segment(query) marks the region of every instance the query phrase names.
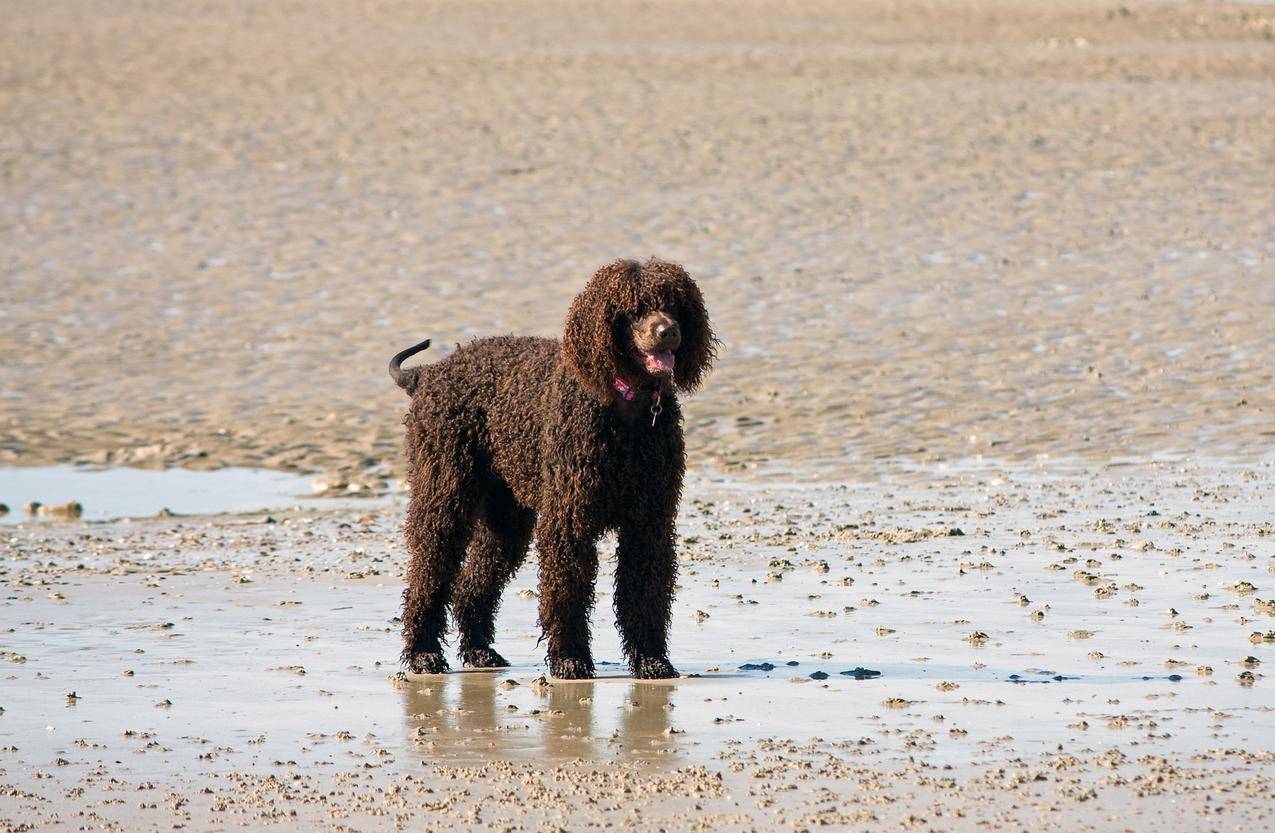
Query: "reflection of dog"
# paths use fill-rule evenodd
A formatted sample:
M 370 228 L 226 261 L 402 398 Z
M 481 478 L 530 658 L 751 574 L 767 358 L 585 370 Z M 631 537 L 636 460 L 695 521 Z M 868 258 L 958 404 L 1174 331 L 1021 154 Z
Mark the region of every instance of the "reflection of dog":
M 699 288 L 679 265 L 651 258 L 648 262 L 618 261 L 600 269 L 571 304 L 562 341 L 510 336 L 477 340 L 434 365 L 402 370 L 400 362 L 428 346 L 428 341 L 400 353 L 390 363 L 391 375 L 413 398 L 405 423 L 411 497 L 405 527 L 411 557 L 404 599 L 404 662 L 413 673 L 439 673 L 448 669 L 441 647 L 449 602 L 460 636 L 460 659 L 470 667 L 494 667 L 508 664 L 492 647 L 495 614 L 502 589 L 523 560 L 534 533 L 540 564 L 540 625 L 547 639 L 549 672 L 560 679 L 593 677 L 588 627 L 597 567 L 596 540 L 608 529 L 618 535 L 615 606 L 624 649 L 633 674 L 647 678 L 677 676 L 667 657 L 667 634 L 675 575 L 674 524 L 685 463 L 677 392 L 697 389 L 713 358 L 715 343 Z
M 534 751 L 539 759 L 557 763 L 602 757 L 612 759 L 618 750 L 637 757 L 677 754 L 677 734 L 670 730 L 671 695 L 676 687 L 667 683 L 634 681 L 625 685 L 592 682 L 558 683 L 542 689 L 519 688 L 503 693 L 497 685 L 498 678 L 482 672 L 469 672 L 408 682 L 404 687 L 404 704 L 408 734 L 422 742 L 418 750 L 435 762 L 477 752 L 484 755 Z M 507 709 L 513 703 L 521 703 L 523 708 Z M 538 720 L 527 719 L 538 712 Z

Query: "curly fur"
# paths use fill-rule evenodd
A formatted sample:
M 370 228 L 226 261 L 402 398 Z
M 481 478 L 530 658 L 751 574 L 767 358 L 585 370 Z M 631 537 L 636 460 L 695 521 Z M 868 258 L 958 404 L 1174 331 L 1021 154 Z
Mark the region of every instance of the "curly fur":
M 625 656 L 635 676 L 649 678 L 677 676 L 668 658 L 668 632 L 676 571 L 674 524 L 685 466 L 679 393 L 697 390 L 715 357 L 715 341 L 699 288 L 679 265 L 653 258 L 644 263 L 624 259 L 600 268 L 571 305 L 562 340 L 507 336 L 476 340 L 436 364 L 399 371 L 402 353 L 391 364 L 391 374 L 413 397 L 405 421 L 410 499 L 405 528 L 410 560 L 403 610 L 404 664 L 416 673 L 441 673 L 448 668 L 442 649 L 448 605 L 459 633 L 459 655 L 466 666 L 490 667 L 508 664 L 493 648 L 494 621 L 503 588 L 522 563 L 533 538 L 539 555 L 540 581 L 539 622 L 546 640 L 550 673 L 562 679 L 593 676 L 589 626 L 597 568 L 596 541 L 606 531 L 615 530 L 618 539 L 614 603 Z M 632 353 L 632 320 L 656 311 L 676 320 L 681 336 L 671 380 L 649 375 Z M 617 375 L 648 391 L 658 388 L 663 412 L 652 422 L 650 392 L 629 402 L 617 395 L 612 384 Z

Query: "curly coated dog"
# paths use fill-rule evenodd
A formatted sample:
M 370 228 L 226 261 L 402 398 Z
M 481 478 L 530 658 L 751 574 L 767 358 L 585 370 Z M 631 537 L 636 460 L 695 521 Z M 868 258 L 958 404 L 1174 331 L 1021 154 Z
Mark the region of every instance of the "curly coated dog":
M 446 672 L 443 642 L 448 605 L 459 631 L 459 658 L 468 667 L 500 667 L 509 663 L 493 649 L 494 621 L 503 588 L 522 563 L 534 536 L 539 558 L 539 624 L 546 639 L 549 674 L 562 679 L 593 677 L 589 623 L 598 563 L 596 542 L 605 531 L 617 532 L 614 604 L 624 652 L 634 676 L 645 678 L 675 677 L 667 642 L 676 571 L 674 526 L 684 469 L 684 447 L 677 393 L 697 390 L 715 355 L 715 341 L 699 288 L 681 266 L 653 258 L 643 263 L 624 259 L 600 268 L 570 306 L 562 340 L 508 336 L 476 340 L 435 364 L 404 369 L 401 362 L 429 346 L 427 341 L 401 352 L 390 361 L 390 375 L 413 398 L 405 422 L 410 498 L 405 527 L 410 559 L 403 609 L 404 663 L 414 673 Z

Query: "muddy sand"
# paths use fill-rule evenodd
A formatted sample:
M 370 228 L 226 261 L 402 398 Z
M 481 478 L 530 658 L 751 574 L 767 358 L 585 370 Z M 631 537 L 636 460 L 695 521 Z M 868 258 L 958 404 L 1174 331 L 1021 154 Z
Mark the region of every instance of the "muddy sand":
M 558 3 L 166 4 L 59 0 L 3 6 L 0 58 L 0 467 L 0 644 L 0 830 L 687 830 L 846 829 L 1260 830 L 1275 820 L 1275 533 L 1272 522 L 1275 260 L 1275 10 L 1259 5 L 1088 2 Z M 505 594 L 497 646 L 514 668 L 433 678 L 398 673 L 400 395 L 383 372 L 389 354 L 428 335 L 433 359 L 474 335 L 557 332 L 569 300 L 599 262 L 651 252 L 683 262 L 702 285 L 724 346 L 706 389 L 686 404 L 690 470 L 680 524 L 681 580 L 672 639 L 679 681 L 639 684 L 611 663 L 596 682 L 541 681 L 532 560 Z M 594 624 L 596 657 L 618 661 L 605 563 Z M 84 503 L 80 518 L 23 511 L 30 501 Z

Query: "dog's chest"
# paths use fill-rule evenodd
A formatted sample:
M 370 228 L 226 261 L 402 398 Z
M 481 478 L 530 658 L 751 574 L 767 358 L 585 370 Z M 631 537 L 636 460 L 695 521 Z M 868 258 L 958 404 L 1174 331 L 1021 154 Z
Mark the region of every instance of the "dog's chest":
M 599 447 L 605 451 L 597 457 L 597 485 L 596 504 L 610 517 L 626 514 L 650 495 L 667 489 L 671 475 L 681 470 L 680 450 L 668 435 L 668 429 L 646 425 L 614 429 L 599 439 Z

